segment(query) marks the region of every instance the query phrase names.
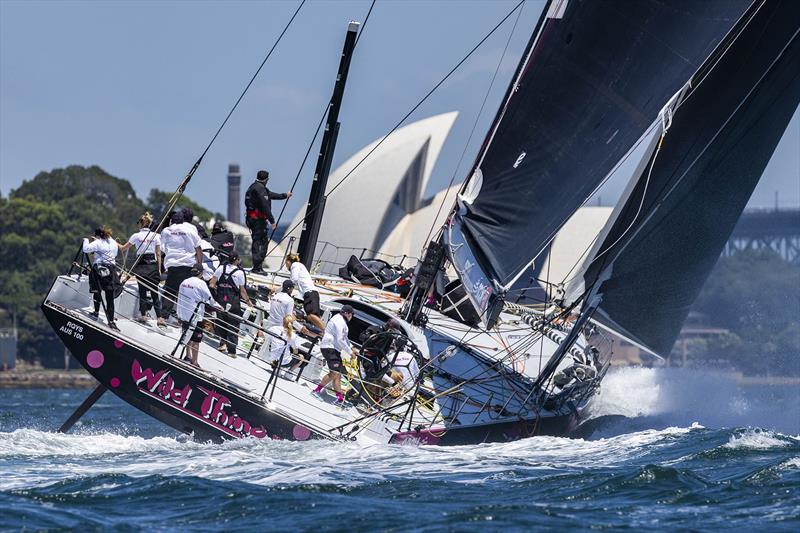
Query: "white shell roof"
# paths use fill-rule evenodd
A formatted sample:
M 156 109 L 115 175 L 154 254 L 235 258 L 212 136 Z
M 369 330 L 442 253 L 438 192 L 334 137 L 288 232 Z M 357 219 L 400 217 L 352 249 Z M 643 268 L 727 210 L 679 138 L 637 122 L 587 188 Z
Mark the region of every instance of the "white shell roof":
M 458 113 L 449 112 L 415 122 L 394 132 L 377 148 L 383 137 L 366 146 L 330 174 L 327 187 L 328 195 L 316 255 L 320 255 L 326 241 L 343 248 L 351 247 L 355 251 L 371 247 L 378 235 L 384 216 L 393 205 L 392 201 L 407 175 L 419 181 L 413 184 L 420 194 L 424 192 L 441 149 Z M 424 160 L 421 172 L 409 173 L 411 166 L 422 156 Z M 302 208 L 292 222 L 291 227 L 298 225 L 306 212 Z M 331 194 L 331 190 L 352 170 L 351 175 Z M 349 251 L 340 252 L 340 260 L 346 261 Z M 359 167 L 355 165 L 375 149 Z M 300 232 L 299 227 L 291 234 L 299 238 Z

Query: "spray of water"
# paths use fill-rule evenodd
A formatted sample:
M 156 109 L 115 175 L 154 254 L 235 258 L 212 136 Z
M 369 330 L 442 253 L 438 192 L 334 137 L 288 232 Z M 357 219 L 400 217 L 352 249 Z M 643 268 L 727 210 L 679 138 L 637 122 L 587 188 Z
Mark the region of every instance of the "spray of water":
M 594 406 L 593 415 L 598 418 L 615 416 L 620 430 L 651 428 L 656 429 L 669 426 L 685 426 L 696 423 L 715 428 L 756 427 L 793 435 L 800 434 L 800 385 L 744 385 L 736 374 L 693 369 L 624 367 L 612 370 L 603 382 L 602 390 Z

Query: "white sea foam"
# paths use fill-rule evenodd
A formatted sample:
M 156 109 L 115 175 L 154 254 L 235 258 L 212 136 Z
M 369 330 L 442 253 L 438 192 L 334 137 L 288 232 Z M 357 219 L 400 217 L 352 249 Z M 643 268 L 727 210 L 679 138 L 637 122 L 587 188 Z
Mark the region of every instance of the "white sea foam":
M 791 468 L 796 469 L 800 469 L 800 457 L 794 457 L 783 462 L 779 467 L 787 469 Z
M 218 480 L 262 485 L 329 484 L 356 486 L 400 477 L 418 479 L 446 479 L 453 482 L 474 483 L 500 476 L 516 483 L 545 475 L 551 470 L 578 471 L 587 468 L 613 468 L 618 462 L 637 459 L 670 444 L 693 428 L 669 428 L 662 430 L 650 430 L 594 441 L 549 437 L 534 438 L 508 443 L 446 448 L 387 445 L 364 446 L 323 441 L 295 442 L 243 440 L 211 445 L 160 437 L 149 439 L 105 433 L 93 435 L 64 435 L 25 429 L 0 434 L 0 460 L 9 465 L 0 481 L 0 491 L 46 485 L 66 479 L 109 474 L 122 474 L 133 477 L 153 475 L 174 476 L 194 476 Z
M 787 437 L 770 431 L 766 431 L 755 429 L 749 429 L 740 434 L 732 435 L 729 440 L 723 447 L 733 449 L 748 449 L 765 450 L 773 448 L 783 448 L 791 445 L 792 437 Z
M 602 388 L 594 407 L 593 416 L 612 415 L 658 418 L 664 425 L 685 426 L 697 421 L 707 427 L 759 427 L 792 434 L 800 432 L 800 386 L 766 387 L 739 386 L 734 374 L 692 369 L 623 367 L 611 370 L 602 383 Z

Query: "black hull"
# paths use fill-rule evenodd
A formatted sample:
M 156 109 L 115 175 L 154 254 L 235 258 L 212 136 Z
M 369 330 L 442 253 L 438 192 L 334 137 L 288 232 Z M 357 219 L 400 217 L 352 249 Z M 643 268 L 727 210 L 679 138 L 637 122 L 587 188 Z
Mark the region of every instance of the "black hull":
M 78 361 L 93 377 L 121 399 L 176 430 L 192 435 L 196 440 L 218 442 L 230 439 L 247 437 L 277 439 L 304 440 L 324 435 L 284 417 L 231 388 L 193 371 L 191 366 L 175 359 L 156 356 L 122 339 L 115 339 L 90 321 L 68 315 L 45 304 L 41 307 L 47 319 L 64 344 Z
M 124 401 L 165 424 L 198 440 L 216 442 L 243 437 L 295 440 L 315 438 L 344 439 L 321 428 L 309 428 L 267 408 L 261 401 L 197 371 L 186 363 L 174 358 L 155 355 L 123 338 L 115 338 L 96 323 L 81 316 L 72 316 L 67 312 L 45 303 L 42 308 L 47 320 L 76 359 L 96 380 Z M 453 427 L 443 430 L 425 430 L 401 432 L 386 438 L 389 442 L 398 443 L 409 441 L 433 445 L 463 445 L 487 442 L 504 442 L 539 435 L 565 436 L 573 431 L 579 423 L 579 414 L 573 413 L 569 415 L 542 418 L 538 421 L 516 421 L 479 426 Z
M 394 443 L 411 442 L 417 442 L 422 444 L 446 446 L 498 442 L 507 442 L 535 436 L 567 436 L 577 429 L 580 422 L 580 417 L 576 412 L 568 415 L 541 418 L 538 422 L 530 420 L 491 424 L 479 426 L 451 427 L 446 430 L 424 430 L 403 432 L 394 435 L 390 442 Z

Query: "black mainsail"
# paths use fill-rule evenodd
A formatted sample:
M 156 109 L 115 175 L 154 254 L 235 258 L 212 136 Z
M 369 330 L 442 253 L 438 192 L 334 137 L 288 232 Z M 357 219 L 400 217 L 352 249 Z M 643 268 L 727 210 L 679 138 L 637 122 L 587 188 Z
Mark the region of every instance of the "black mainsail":
M 691 90 L 677 108 L 660 150 L 654 153 L 603 241 L 585 269 L 580 283 L 570 291 L 573 298 L 594 285 L 601 299 L 595 318 L 659 354 L 668 354 L 695 299 L 713 267 L 800 101 L 800 2 L 793 0 L 758 2 L 740 22 L 723 45 L 690 82 Z
M 563 1 L 553 1 L 545 10 L 523 56 L 505 100 L 482 147 L 445 236 L 452 261 L 471 298 L 487 323 L 493 322 L 490 304 L 496 302 L 570 217 L 652 123 L 666 102 L 700 66 L 747 8 L 749 0 L 673 1 Z

